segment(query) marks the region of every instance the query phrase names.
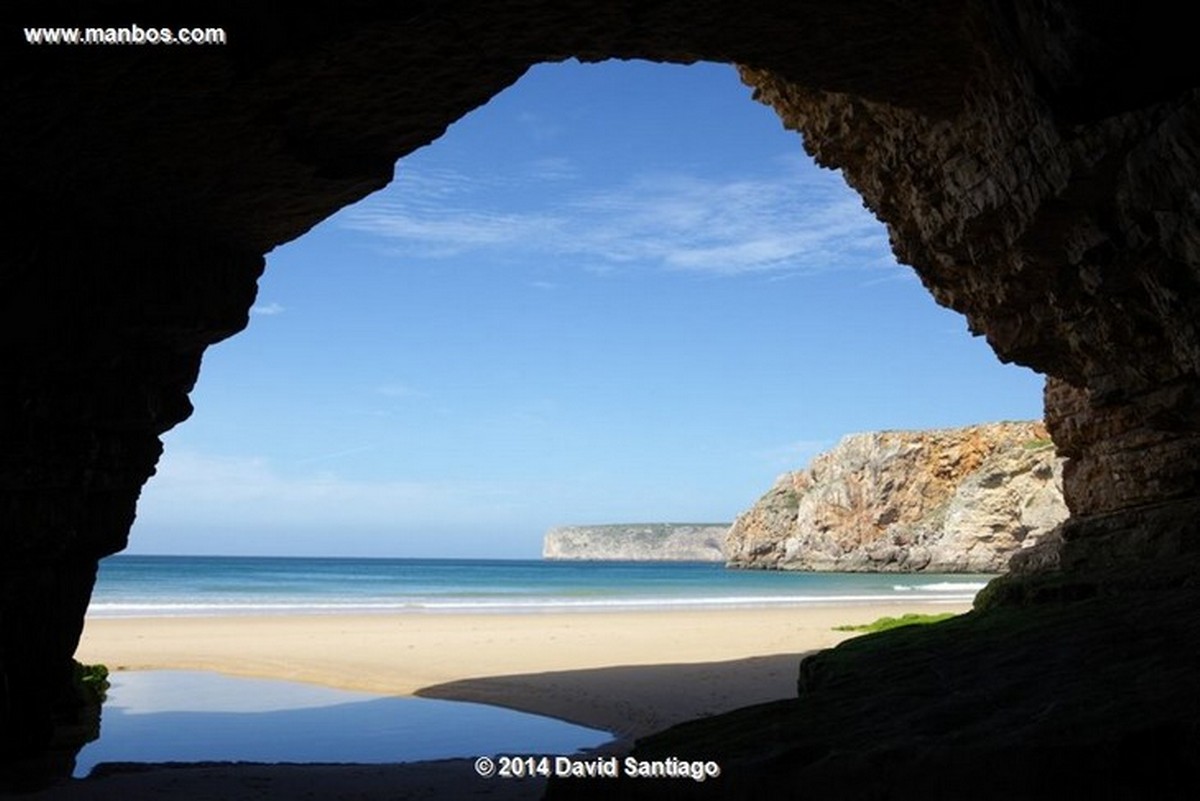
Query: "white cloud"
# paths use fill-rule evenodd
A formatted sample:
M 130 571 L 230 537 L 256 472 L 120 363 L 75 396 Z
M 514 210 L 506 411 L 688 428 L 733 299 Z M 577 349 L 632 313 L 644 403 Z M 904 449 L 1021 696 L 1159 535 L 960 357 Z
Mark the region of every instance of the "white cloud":
M 145 487 L 137 512 L 141 527 L 177 525 L 252 528 L 256 526 L 322 528 L 334 533 L 343 527 L 463 523 L 483 526 L 508 513 L 514 502 L 514 490 L 503 485 L 484 481 L 359 481 L 346 479 L 330 471 L 308 472 L 291 476 L 262 458 L 220 457 L 169 448 L 161 459 L 157 473 Z
M 490 177 L 485 185 L 474 186 L 469 178 L 445 170 L 427 174 L 412 169 L 410 181 L 398 180 L 384 196 L 366 201 L 348 213 L 345 225 L 384 238 L 410 257 L 444 258 L 468 253 L 507 259 L 518 255 L 544 264 L 549 258 L 577 264 L 597 272 L 629 265 L 648 265 L 658 269 L 728 276 L 751 273 L 813 274 L 838 269 L 896 271 L 885 230 L 837 174 L 786 164 L 770 177 L 728 180 L 679 174 L 644 175 L 603 191 L 565 190 L 555 195 L 530 189 L 538 177 L 529 176 L 502 192 L 492 192 L 503 178 Z M 531 193 L 541 200 L 537 208 L 520 208 Z M 497 197 L 527 198 L 505 204 Z
M 396 202 L 379 202 L 353 212 L 351 227 L 392 239 L 425 245 L 427 253 L 447 256 L 484 248 L 516 244 L 545 236 L 548 230 L 559 226 L 559 221 L 553 217 L 449 208 L 429 211 Z
M 250 308 L 250 313 L 254 315 L 271 316 L 280 314 L 285 311 L 285 307 L 276 302 L 272 302 L 264 305 L 255 305 Z

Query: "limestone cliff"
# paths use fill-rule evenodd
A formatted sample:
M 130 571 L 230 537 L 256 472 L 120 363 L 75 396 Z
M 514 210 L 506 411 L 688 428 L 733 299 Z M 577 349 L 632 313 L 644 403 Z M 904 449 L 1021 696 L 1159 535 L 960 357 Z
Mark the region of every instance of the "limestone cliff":
M 547 559 L 572 560 L 651 561 L 724 561 L 722 545 L 729 528 L 729 524 L 635 524 L 556 527 L 547 533 L 544 540 L 543 557 Z
M 749 510 L 739 517 L 728 534 L 726 549 L 730 566 L 825 571 L 1001 572 L 1014 552 L 1033 545 L 1068 515 L 1062 496 L 1062 464 L 1041 422 L 991 424 L 948 430 L 854 434 L 844 438 L 834 449 L 817 457 L 808 469 L 786 474 Z

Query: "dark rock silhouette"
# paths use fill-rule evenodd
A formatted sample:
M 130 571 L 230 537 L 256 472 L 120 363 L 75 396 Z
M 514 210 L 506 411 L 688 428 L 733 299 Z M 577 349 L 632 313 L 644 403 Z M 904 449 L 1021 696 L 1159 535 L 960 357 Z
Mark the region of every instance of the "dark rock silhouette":
M 852 740 L 812 738 L 807 715 L 765 710 L 761 728 L 741 725 L 759 755 L 726 788 L 751 787 L 756 775 L 809 799 L 790 771 L 800 764 L 813 788 L 824 765 L 850 798 L 884 786 L 892 797 L 918 796 L 912 765 L 948 765 L 940 797 L 976 797 L 979 783 L 1027 798 L 1121 774 L 1123 743 L 1152 743 L 1185 789 L 1196 784 L 1198 643 L 1183 602 L 1196 592 L 1200 458 L 1200 214 L 1200 102 L 1191 26 L 1180 12 L 1082 0 L 793 2 L 530 0 L 278 4 L 16 2 L 5 8 L 16 25 L 125 26 L 134 23 L 224 27 L 225 46 L 57 46 L 28 44 L 20 28 L 4 29 L 0 169 L 10 199 L 0 286 L 0 717 L 0 760 L 9 783 L 40 775 L 99 558 L 124 548 L 139 492 L 161 455 L 160 435 L 190 415 L 189 397 L 206 347 L 244 328 L 265 253 L 390 180 L 395 161 L 516 80 L 530 64 L 570 57 L 730 61 L 822 164 L 839 168 L 890 230 L 894 248 L 941 303 L 961 312 L 1001 357 L 1047 373 L 1046 422 L 1066 462 L 1063 489 L 1072 515 L 1047 558 L 1029 560 L 989 596 L 989 609 L 954 629 L 955 643 L 976 638 L 980 652 L 950 649 L 932 632 L 914 657 L 894 661 L 897 689 L 922 671 L 957 675 L 955 712 L 927 719 L 907 751 L 886 750 L 887 733 L 864 728 Z M 1118 609 L 1154 622 L 1153 661 L 1080 644 L 1050 697 L 1016 678 L 1003 699 L 1026 713 L 997 720 L 995 738 L 962 739 L 996 701 L 973 693 L 1000 662 L 1011 677 L 1062 662 L 1066 639 L 1048 635 L 1016 665 L 1003 656 L 1038 626 L 1063 627 L 1092 645 L 1106 637 L 1103 616 Z M 1084 710 L 1083 684 L 1099 675 L 1113 695 L 1158 682 L 1168 688 L 1147 724 L 1126 705 Z M 834 672 L 853 672 L 858 646 L 820 661 L 798 704 L 823 704 Z M 1018 725 L 1041 750 L 993 784 L 998 759 L 1030 755 L 1009 747 Z M 1119 796 L 1138 797 L 1136 779 L 1153 775 L 1147 756 L 1106 786 Z M 894 719 L 919 700 L 902 691 L 875 694 L 877 715 Z M 904 648 L 904 633 L 879 636 L 872 648 Z

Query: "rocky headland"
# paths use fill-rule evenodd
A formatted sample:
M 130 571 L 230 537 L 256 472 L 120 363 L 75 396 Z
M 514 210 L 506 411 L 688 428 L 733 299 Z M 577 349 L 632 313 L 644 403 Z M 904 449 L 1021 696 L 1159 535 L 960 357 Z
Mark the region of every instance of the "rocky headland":
M 1035 544 L 1068 516 L 1062 493 L 1062 463 L 1042 422 L 1007 422 L 944 430 L 853 434 L 843 438 L 835 448 L 815 458 L 807 469 L 783 475 L 751 509 L 740 515 L 730 530 L 725 545 L 728 563 L 733 567 L 831 571 L 1002 572 L 1013 554 Z
M 729 523 L 694 524 L 656 523 L 652 524 L 627 524 L 555 527 L 544 536 L 543 558 L 561 560 L 631 561 L 724 561 L 723 542 L 729 530 Z

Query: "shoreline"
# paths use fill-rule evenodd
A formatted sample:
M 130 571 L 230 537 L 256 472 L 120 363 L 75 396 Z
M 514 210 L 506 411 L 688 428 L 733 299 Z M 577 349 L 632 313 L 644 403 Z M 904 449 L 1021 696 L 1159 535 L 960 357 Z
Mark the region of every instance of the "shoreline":
M 544 716 L 611 732 L 625 742 L 687 720 L 794 695 L 798 663 L 805 653 L 833 646 L 860 633 L 832 631 L 832 626 L 863 623 L 911 612 L 960 612 L 970 610 L 970 602 L 834 603 L 799 607 L 514 613 L 400 613 L 396 614 L 114 618 L 88 618 L 76 656 L 80 661 L 106 664 L 110 670 L 208 670 L 228 675 L 294 681 L 375 693 L 483 703 Z

